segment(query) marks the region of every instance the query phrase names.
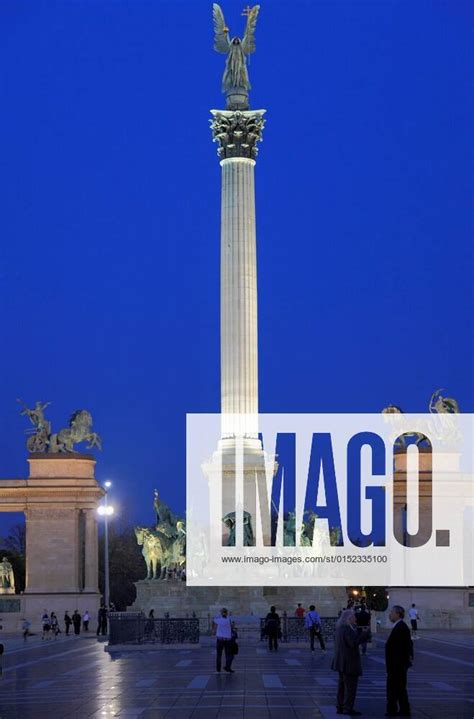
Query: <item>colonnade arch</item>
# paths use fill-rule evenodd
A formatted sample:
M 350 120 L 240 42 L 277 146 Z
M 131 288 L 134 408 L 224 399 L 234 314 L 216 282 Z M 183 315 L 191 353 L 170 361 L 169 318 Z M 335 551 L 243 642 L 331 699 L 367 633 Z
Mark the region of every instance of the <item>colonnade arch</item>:
M 98 545 L 96 509 L 104 491 L 97 482 L 94 474 L 95 460 L 91 455 L 75 454 L 29 454 L 29 476 L 25 479 L 0 479 L 0 512 L 24 512 L 26 521 L 26 555 L 25 590 L 21 597 L 21 614 L 36 620 L 45 607 L 56 610 L 73 609 L 95 611 L 99 605 L 100 597 L 98 590 Z M 7 598 L 5 594 L 3 606 Z

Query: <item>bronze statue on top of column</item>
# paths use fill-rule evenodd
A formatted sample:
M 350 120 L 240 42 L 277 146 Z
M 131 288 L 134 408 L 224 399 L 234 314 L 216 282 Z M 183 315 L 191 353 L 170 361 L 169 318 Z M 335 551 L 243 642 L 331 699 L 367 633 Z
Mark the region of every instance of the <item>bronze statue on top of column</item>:
M 242 13 L 248 17 L 244 36 L 242 39 L 236 36 L 230 39 L 229 35 L 230 31 L 226 24 L 222 10 L 218 4 L 214 3 L 213 8 L 214 32 L 214 48 L 217 52 L 228 55 L 222 82 L 222 90 L 227 99 L 227 110 L 249 110 L 248 92 L 251 86 L 249 80 L 247 66 L 247 57 L 255 51 L 255 27 L 260 6 L 256 5 L 252 8 L 248 8 Z

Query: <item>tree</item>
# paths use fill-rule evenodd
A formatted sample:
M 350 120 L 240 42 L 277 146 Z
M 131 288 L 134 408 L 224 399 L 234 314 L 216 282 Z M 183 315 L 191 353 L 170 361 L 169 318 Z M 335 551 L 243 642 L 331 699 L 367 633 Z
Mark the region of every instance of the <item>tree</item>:
M 356 601 L 360 600 L 362 596 L 365 596 L 368 608 L 377 611 L 386 611 L 388 604 L 387 590 L 385 587 L 371 586 L 352 586 L 347 588 L 349 598 L 350 598 Z
M 10 527 L 8 536 L 0 540 L 2 548 L 6 549 L 19 555 L 25 556 L 26 550 L 26 525 L 18 523 Z
M 136 595 L 135 582 L 146 577 L 146 567 L 141 553 L 141 549 L 137 544 L 136 538 L 133 527 L 118 521 L 109 522 L 109 566 L 110 588 L 110 598 L 117 610 L 123 611 L 134 602 Z M 104 535 L 102 531 L 99 538 L 99 590 L 104 594 L 105 585 L 104 562 Z

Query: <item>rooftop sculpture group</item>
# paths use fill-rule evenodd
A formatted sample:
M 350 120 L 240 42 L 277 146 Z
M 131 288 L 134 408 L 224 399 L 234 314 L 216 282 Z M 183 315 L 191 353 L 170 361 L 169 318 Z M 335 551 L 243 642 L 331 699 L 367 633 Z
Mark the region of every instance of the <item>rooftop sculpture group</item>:
M 95 447 L 102 448 L 101 438 L 97 433 L 91 431 L 92 423 L 92 415 L 86 410 L 77 410 L 71 415 L 68 428 L 63 429 L 56 433 L 51 433 L 51 422 L 44 418 L 44 411 L 51 403 L 36 402 L 35 407 L 31 409 L 18 399 L 23 406 L 21 414 L 28 417 L 34 428 L 27 441 L 27 448 L 30 453 L 75 453 L 74 445 L 83 442 L 88 442 L 87 449 Z
M 452 398 L 444 397 L 441 393 L 443 389 L 438 389 L 432 395 L 428 407 L 430 414 L 434 415 L 432 422 L 431 419 L 428 428 L 430 434 L 440 440 L 442 444 L 454 444 L 460 439 L 459 432 L 456 420 L 451 416 L 460 412 L 458 402 Z M 398 436 L 395 445 L 399 447 L 405 447 L 413 441 L 418 446 L 422 446 L 424 442 L 428 442 L 428 437 L 423 433 L 415 431 L 406 431 Z M 390 422 L 390 415 L 395 415 L 394 420 L 401 419 L 399 416 L 404 414 L 402 409 L 398 406 L 394 405 L 390 405 L 382 410 L 382 414 L 389 416 L 387 418 Z M 395 426 L 399 433 L 401 426 L 399 422 L 395 421 Z

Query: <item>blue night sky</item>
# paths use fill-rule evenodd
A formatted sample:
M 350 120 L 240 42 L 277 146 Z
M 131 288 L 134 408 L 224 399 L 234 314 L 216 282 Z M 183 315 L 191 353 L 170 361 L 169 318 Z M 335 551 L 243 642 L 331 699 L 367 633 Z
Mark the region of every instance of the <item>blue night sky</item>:
M 17 396 L 32 405 L 36 399 L 53 402 L 49 415 L 58 430 L 77 407 L 89 408 L 105 444 L 96 469 L 99 480 L 114 479 L 113 497 L 123 518 L 151 525 L 153 487 L 180 513 L 185 504 L 185 414 L 219 411 L 219 288 L 220 168 L 208 125 L 209 109 L 225 106 L 220 90 L 224 58 L 212 51 L 211 2 L 200 0 L 52 2 L 5 0 L 0 5 L 0 123 L 1 127 L 0 304 L 1 318 L 0 477 L 26 476 L 25 421 L 18 413 Z M 474 11 L 471 1 L 433 2 L 263 0 L 257 31 L 257 53 L 251 58 L 252 108 L 267 108 L 267 125 L 256 168 L 259 293 L 260 407 L 265 412 L 377 412 L 391 402 L 408 411 L 425 411 L 432 391 L 442 387 L 459 401 L 462 411 L 474 412 L 472 296 Z M 242 0 L 221 0 L 232 34 L 243 32 Z

